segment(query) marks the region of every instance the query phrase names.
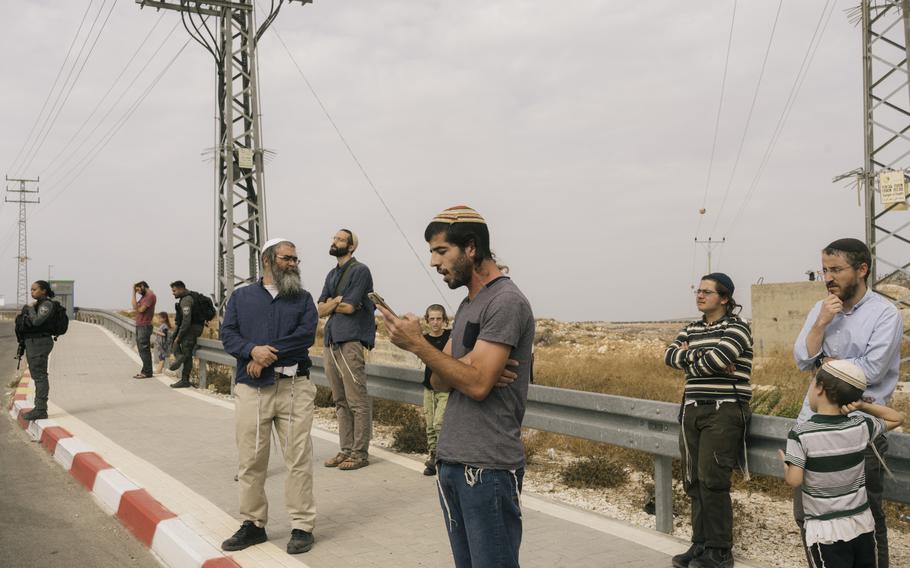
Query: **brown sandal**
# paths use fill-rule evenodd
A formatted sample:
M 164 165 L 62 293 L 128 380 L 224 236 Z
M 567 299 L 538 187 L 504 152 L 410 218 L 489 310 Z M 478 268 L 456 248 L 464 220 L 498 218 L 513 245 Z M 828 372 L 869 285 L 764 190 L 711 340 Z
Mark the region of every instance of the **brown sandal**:
M 364 458 L 363 459 L 359 458 L 349 457 L 337 466 L 339 470 L 346 470 L 344 471 L 360 469 L 369 465 L 368 459 Z
M 325 467 L 337 467 L 344 462 L 349 459 L 350 456 L 340 451 L 336 456 L 325 461 L 324 464 Z

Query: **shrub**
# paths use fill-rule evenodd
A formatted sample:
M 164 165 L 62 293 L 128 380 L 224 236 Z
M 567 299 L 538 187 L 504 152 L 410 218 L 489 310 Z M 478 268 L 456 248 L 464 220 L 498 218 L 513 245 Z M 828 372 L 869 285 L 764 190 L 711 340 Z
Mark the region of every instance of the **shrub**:
M 427 442 L 425 422 L 422 417 L 415 413 L 413 414 L 408 414 L 407 417 L 394 434 L 392 446 L 395 450 L 410 453 L 427 453 L 428 449 Z
M 567 486 L 578 488 L 608 488 L 620 486 L 629 480 L 629 473 L 626 468 L 613 459 L 606 456 L 594 456 L 580 459 L 569 464 L 561 470 L 560 477 Z
M 317 392 L 314 401 L 315 406 L 321 408 L 327 408 L 334 407 L 334 403 L 332 395 L 331 389 L 327 387 L 317 385 Z

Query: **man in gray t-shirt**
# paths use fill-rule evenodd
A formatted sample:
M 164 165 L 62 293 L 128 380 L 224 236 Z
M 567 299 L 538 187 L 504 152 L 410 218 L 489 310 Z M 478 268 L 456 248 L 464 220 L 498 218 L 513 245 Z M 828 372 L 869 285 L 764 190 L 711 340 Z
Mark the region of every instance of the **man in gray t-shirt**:
M 431 251 L 431 262 L 451 289 L 467 286 L 468 294 L 459 307 L 449 342 L 441 353 L 423 338 L 418 317 L 410 313 L 399 319 L 380 306 L 392 343 L 419 356 L 432 371 L 431 384 L 435 390 L 451 390 L 437 450 L 440 499 L 446 521 L 456 567 L 517 567 L 522 530 L 520 494 L 525 462 L 520 436 L 530 380 L 531 356 L 535 325 L 530 303 L 514 283 L 499 268 L 490 249 L 488 228 L 483 218 L 471 208 L 461 206 L 449 208 L 436 216 L 424 232 Z

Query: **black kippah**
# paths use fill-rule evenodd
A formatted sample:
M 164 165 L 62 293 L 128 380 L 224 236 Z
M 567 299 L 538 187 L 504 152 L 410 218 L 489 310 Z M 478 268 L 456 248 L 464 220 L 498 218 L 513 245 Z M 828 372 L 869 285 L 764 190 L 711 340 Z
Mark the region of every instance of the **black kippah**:
M 732 295 L 734 291 L 735 287 L 731 278 L 724 273 L 717 272 L 706 275 L 702 279 L 708 279 L 713 280 L 718 283 L 724 286 L 728 291 Z

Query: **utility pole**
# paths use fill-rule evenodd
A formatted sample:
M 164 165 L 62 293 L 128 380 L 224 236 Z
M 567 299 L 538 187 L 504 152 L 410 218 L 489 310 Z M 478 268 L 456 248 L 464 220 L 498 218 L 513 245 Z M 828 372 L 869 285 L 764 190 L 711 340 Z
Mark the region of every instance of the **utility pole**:
M 37 184 L 40 178 L 36 179 L 12 179 L 5 177 L 7 183 L 6 190 L 7 194 L 15 194 L 14 200 L 5 195 L 4 200 L 9 203 L 19 203 L 18 234 L 18 246 L 17 263 L 18 267 L 17 280 L 17 302 L 20 307 L 28 303 L 29 295 L 29 286 L 27 270 L 28 266 L 27 243 L 27 226 L 26 205 L 31 204 L 36 204 L 41 202 L 37 195 L 40 189 L 28 189 L 27 184 L 33 183 Z M 18 189 L 10 189 L 10 182 L 18 185 Z M 29 199 L 29 194 L 34 195 L 34 199 Z
M 870 275 L 873 285 L 896 270 L 908 274 L 910 245 L 910 233 L 904 203 L 884 205 L 878 210 L 876 196 L 877 177 L 881 172 L 889 170 L 905 171 L 910 164 L 910 84 L 908 80 L 908 47 L 910 43 L 910 0 L 893 0 L 873 4 L 872 0 L 862 0 L 861 11 L 863 50 L 864 128 L 864 164 L 860 178 L 865 208 L 865 237 L 873 258 Z
M 254 0 L 135 0 L 141 6 L 178 11 L 190 36 L 211 54 L 215 62 L 218 76 L 218 91 L 217 98 L 219 113 L 217 158 L 215 162 L 218 192 L 216 217 L 215 302 L 221 313 L 236 287 L 258 280 L 261 248 L 267 239 L 267 227 L 260 114 L 257 48 L 258 41 L 277 16 L 285 0 L 271 3 L 272 9 L 260 27 L 256 28 Z M 313 0 L 295 0 L 304 5 Z M 234 265 L 239 256 L 240 266 Z
M 725 237 L 718 241 L 712 240 L 711 236 L 707 240 L 695 238 L 695 243 L 703 245 L 707 252 L 707 274 L 712 274 L 712 253 L 714 248 L 725 244 Z
M 910 275 L 910 221 L 908 217 L 906 194 L 890 199 L 877 210 L 877 192 L 880 200 L 884 197 L 876 186 L 877 179 L 882 172 L 902 172 L 905 188 L 910 157 L 910 70 L 910 0 L 890 0 L 882 3 L 862 0 L 860 7 L 863 56 L 864 165 L 858 176 L 864 199 L 866 243 L 871 252 L 870 281 L 873 287 L 896 271 L 905 276 Z M 910 294 L 904 294 L 899 297 L 885 296 L 899 306 L 907 304 Z M 902 341 L 910 340 L 905 332 Z M 902 357 L 902 364 L 910 358 Z

